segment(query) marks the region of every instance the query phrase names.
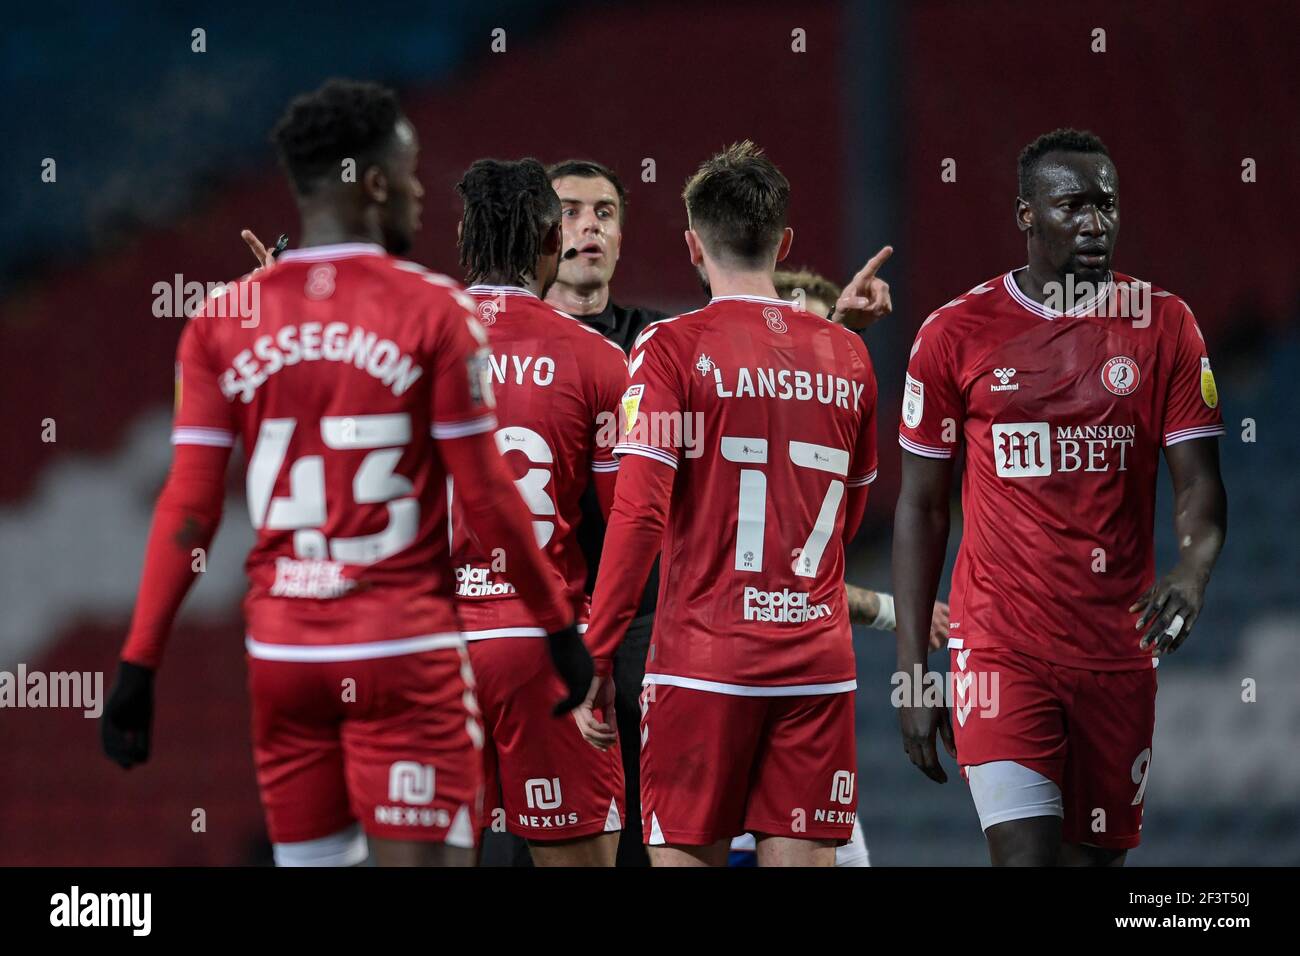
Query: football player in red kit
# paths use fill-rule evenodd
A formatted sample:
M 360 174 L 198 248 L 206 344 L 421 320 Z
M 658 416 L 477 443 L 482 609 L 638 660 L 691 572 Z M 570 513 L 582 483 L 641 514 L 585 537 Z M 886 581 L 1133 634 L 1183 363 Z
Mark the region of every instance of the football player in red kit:
M 940 783 L 946 778 L 937 758 L 934 733 L 939 730 L 968 780 L 994 865 L 1118 865 L 1138 840 L 1152 754 L 1157 663 L 1186 640 L 1203 605 L 1205 586 L 1226 534 L 1226 499 L 1218 468 L 1217 436 L 1225 433 L 1205 342 L 1188 305 L 1177 296 L 1110 269 L 1120 221 L 1117 173 L 1104 145 L 1091 133 L 1059 129 L 1032 142 L 1020 155 L 1017 224 L 1027 237 L 1028 265 L 982 283 L 929 315 L 917 334 L 906 379 L 899 439 L 905 451 L 894 544 L 899 673 L 918 673 L 926 652 L 931 607 L 945 556 L 953 453 L 964 442 L 963 533 L 951 589 L 952 725 L 941 709 L 904 705 L 899 712 L 904 745 L 914 764 Z M 1155 578 L 1153 540 L 1155 489 L 1161 447 L 1172 477 L 1180 561 L 1166 576 Z
M 575 534 L 581 518 L 580 498 L 593 483 L 604 514 L 612 503 L 618 464 L 612 453 L 618 433 L 615 412 L 627 383 L 627 361 L 619 346 L 541 300 L 558 273 L 561 251 L 561 203 L 543 166 L 533 158 L 515 162 L 479 160 L 470 167 L 456 188 L 465 203 L 459 235 L 460 261 L 489 339 L 496 400 L 496 442 L 530 511 L 537 542 L 554 561 L 574 593 L 582 593 L 588 571 Z M 484 747 L 488 825 L 503 813 L 506 829 L 528 840 L 535 865 L 613 865 L 622 824 L 623 773 L 618 748 L 603 751 L 588 747 L 573 720 L 551 720 L 550 711 L 561 690 L 551 670 L 545 646 L 546 630 L 515 589 L 513 572 L 460 521 L 459 484 L 453 486 L 453 561 L 456 566 L 458 609 L 469 648 L 486 735 Z
M 101 726 L 105 751 L 125 768 L 145 761 L 149 752 L 153 680 L 175 612 L 194 578 L 192 549 L 207 548 L 220 518 L 226 465 L 237 437 L 247 449 L 246 492 L 257 540 L 247 559 L 246 636 L 258 782 L 277 864 L 358 864 L 370 848 L 378 864 L 471 864 L 482 809 L 481 727 L 456 607 L 448 540 L 447 479 L 456 478 L 459 506 L 481 544 L 505 555 L 515 587 L 545 633 L 557 667 L 578 703 L 591 685 L 591 664 L 576 629 L 567 584 L 535 544 L 529 515 L 497 450 L 487 339 L 473 312 L 476 303 L 451 280 L 399 259 L 419 224 L 421 186 L 416 176 L 417 139 L 391 90 L 337 79 L 293 102 L 273 135 L 302 214 L 301 246 L 257 278 L 255 322 L 226 319 L 220 298 L 242 295 L 233 283 L 186 324 L 178 350 L 173 464 L 155 511 L 135 613 Z M 356 162 L 356 177 L 339 174 L 345 159 Z
M 635 609 L 654 555 L 662 546 L 659 608 L 647 660 L 640 743 L 643 834 L 655 865 L 723 865 L 732 836 L 755 832 L 760 864 L 833 865 L 836 845 L 848 841 L 856 815 L 854 720 L 855 667 L 843 580 L 843 544 L 857 528 L 876 467 L 875 422 L 876 379 L 859 336 L 776 297 L 772 275 L 793 239 L 785 218 L 790 184 L 760 150 L 746 141 L 705 162 L 686 185 L 687 246 L 713 298 L 705 308 L 651 325 L 640 335 L 630 360 L 631 383 L 623 398 L 620 474 L 586 636 L 602 680 L 576 716 L 592 744 L 607 747 L 616 739 L 608 714 L 610 658 Z

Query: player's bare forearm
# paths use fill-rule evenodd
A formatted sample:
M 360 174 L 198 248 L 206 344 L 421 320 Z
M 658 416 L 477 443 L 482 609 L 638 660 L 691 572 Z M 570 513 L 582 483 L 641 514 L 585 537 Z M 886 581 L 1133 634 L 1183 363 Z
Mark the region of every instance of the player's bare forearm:
M 1211 571 L 1225 540 L 1227 524 L 1227 501 L 1219 470 L 1217 440 L 1205 438 L 1186 441 L 1165 448 L 1174 489 L 1174 524 L 1180 555 L 1179 563 L 1160 579 L 1130 607 L 1130 612 L 1142 611 L 1135 628 L 1143 632 L 1139 646 L 1158 655 L 1178 649 L 1188 638 L 1203 606 L 1205 590 Z
M 945 557 L 950 518 L 948 499 L 952 467 L 951 459 L 928 459 L 904 450 L 902 454 L 902 483 L 895 514 L 893 557 L 894 596 L 897 632 L 897 665 L 899 673 L 911 675 L 923 669 L 929 643 L 933 606 Z M 956 755 L 950 723 L 942 707 L 919 706 L 905 701 L 899 708 L 900 729 L 904 748 L 914 766 L 938 784 L 948 780 L 937 753 L 935 737 L 938 733 L 950 755 Z
M 933 609 L 946 552 L 950 520 L 948 499 L 952 466 L 949 459 L 929 459 L 904 451 L 901 487 L 895 513 L 893 556 L 894 599 L 897 622 L 897 658 L 899 671 L 910 672 L 914 664 L 924 664 L 928 648 Z
M 880 603 L 878 594 L 874 591 L 846 583 L 846 594 L 850 623 L 870 626 L 876 620 L 880 610 Z
M 1224 543 L 1227 527 L 1227 500 L 1219 469 L 1217 439 L 1195 439 L 1169 447 L 1166 452 L 1174 488 L 1174 525 L 1179 544 L 1180 562 L 1207 581 Z

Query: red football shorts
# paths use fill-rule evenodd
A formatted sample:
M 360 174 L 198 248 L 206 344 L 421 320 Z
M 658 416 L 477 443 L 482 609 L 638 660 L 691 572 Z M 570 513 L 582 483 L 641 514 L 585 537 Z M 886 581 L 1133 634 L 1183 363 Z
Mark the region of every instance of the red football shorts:
M 385 839 L 439 842 L 468 847 L 478 838 L 482 799 L 481 732 L 467 654 L 456 647 L 366 660 L 330 662 L 274 661 L 248 657 L 256 773 L 272 843 L 289 843 L 318 839 L 359 823 L 367 834 Z
M 624 812 L 622 763 L 617 745 L 603 752 L 585 742 L 572 715 L 552 716 L 553 706 L 567 695 L 563 684 L 553 670 L 545 638 L 516 637 L 471 641 L 468 646 L 486 733 L 484 749 L 486 811 L 483 823 L 534 841 L 562 840 L 621 830 Z
M 855 693 L 768 697 L 742 696 L 648 682 L 642 693 L 641 750 L 642 831 L 647 845 L 705 846 L 744 833 L 844 842 L 850 839 L 856 814 Z
M 1094 671 L 1053 663 L 1005 648 L 951 650 L 953 689 L 952 724 L 961 769 L 993 761 L 1013 761 L 1042 775 L 1057 784 L 1063 797 L 1063 841 L 1114 849 L 1137 847 L 1153 738 L 1157 681 L 1154 667 L 1121 671 Z

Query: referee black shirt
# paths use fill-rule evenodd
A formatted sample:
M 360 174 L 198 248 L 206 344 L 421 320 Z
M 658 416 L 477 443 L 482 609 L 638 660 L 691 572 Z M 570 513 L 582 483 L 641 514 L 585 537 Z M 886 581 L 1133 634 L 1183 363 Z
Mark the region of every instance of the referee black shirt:
M 575 317 L 621 347 L 625 353 L 630 353 L 636 339 L 646 326 L 669 317 L 668 313 L 650 309 L 620 306 L 610 301 L 600 313 Z M 593 591 L 605 533 L 605 525 L 594 490 L 589 487 L 582 499 L 582 520 L 577 531 L 578 542 L 587 563 L 588 573 L 586 589 L 590 595 Z M 656 607 L 659 581 L 659 563 L 657 557 L 648 579 L 637 617 L 653 613 Z

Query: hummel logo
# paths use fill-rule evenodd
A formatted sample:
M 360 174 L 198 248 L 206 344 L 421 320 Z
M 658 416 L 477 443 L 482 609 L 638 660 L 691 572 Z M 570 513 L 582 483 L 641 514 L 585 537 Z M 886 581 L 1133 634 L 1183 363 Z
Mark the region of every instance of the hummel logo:
M 715 366 L 711 358 L 704 354 L 701 354 L 694 367 L 706 378 L 713 370 Z
M 1017 371 L 1015 368 L 995 368 L 992 373 L 999 379 L 1000 385 L 991 385 L 991 391 L 997 392 L 1018 390 L 1020 384 L 1009 384 L 1011 378 L 1015 376 Z

